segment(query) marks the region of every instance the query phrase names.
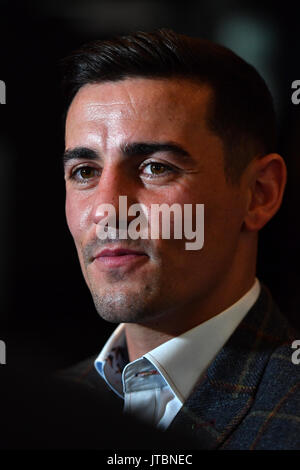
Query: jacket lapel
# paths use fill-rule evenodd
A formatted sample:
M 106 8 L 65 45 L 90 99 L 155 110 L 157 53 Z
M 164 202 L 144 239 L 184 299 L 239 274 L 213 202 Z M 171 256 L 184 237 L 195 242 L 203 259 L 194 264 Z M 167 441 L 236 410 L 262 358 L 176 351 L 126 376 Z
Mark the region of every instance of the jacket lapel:
M 278 344 L 288 340 L 289 334 L 288 328 L 272 299 L 267 289 L 263 287 L 259 299 L 212 362 L 197 384 L 189 398 L 171 424 L 169 430 L 185 432 L 189 434 L 198 441 L 200 449 L 213 449 L 220 448 L 238 426 L 245 416 L 253 403 L 256 391 L 270 356 Z

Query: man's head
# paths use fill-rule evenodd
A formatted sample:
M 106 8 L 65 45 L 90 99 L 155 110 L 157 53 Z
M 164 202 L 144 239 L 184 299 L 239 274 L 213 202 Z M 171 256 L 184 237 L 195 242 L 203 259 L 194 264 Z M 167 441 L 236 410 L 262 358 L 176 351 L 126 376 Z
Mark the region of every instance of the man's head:
M 249 288 L 255 274 L 256 233 L 274 214 L 280 205 L 285 182 L 285 168 L 281 157 L 275 154 L 275 120 L 271 97 L 265 84 L 254 68 L 225 48 L 200 39 L 193 39 L 164 30 L 153 33 L 140 33 L 123 38 L 89 44 L 65 60 L 66 132 L 65 172 L 67 193 L 66 208 L 68 224 L 75 241 L 82 269 L 99 313 L 108 320 L 152 324 L 165 329 L 172 324 L 181 331 L 191 327 L 229 305 Z M 139 203 L 149 207 L 153 204 L 205 204 L 205 240 L 203 250 L 185 251 L 185 240 L 131 240 L 101 241 L 97 236 L 98 206 L 105 203 L 113 204 L 118 212 L 118 197 L 126 194 L 129 205 Z M 119 264 L 97 256 L 106 249 L 129 248 L 142 254 L 124 257 Z

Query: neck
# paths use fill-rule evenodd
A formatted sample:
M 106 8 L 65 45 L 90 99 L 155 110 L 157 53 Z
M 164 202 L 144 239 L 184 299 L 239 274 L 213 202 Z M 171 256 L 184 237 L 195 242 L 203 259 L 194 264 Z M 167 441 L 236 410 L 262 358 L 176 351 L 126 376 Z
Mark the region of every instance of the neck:
M 130 363 L 148 352 L 174 337 L 178 336 L 217 315 L 231 306 L 250 290 L 254 283 L 255 277 L 255 245 L 253 250 L 247 250 L 243 255 L 238 257 L 238 262 L 234 264 L 222 281 L 204 292 L 200 293 L 198 298 L 189 303 L 176 307 L 163 315 L 156 317 L 146 324 L 137 324 L 129 323 L 125 325 L 125 332 Z M 247 266 L 247 270 L 241 271 L 240 266 Z
M 246 288 L 242 290 L 231 300 L 223 303 L 218 301 L 213 305 L 209 305 L 205 301 L 201 306 L 185 305 L 184 309 L 175 310 L 169 313 L 167 317 L 160 317 L 147 324 L 141 324 L 129 323 L 125 325 L 125 333 L 129 359 L 131 362 L 141 357 L 148 352 L 169 340 L 184 333 L 217 315 L 228 308 L 232 305 L 248 292 L 254 283 L 254 277 Z M 185 313 L 189 312 L 188 317 Z M 184 323 L 181 319 L 185 319 Z
M 152 327 L 138 324 L 125 324 L 125 333 L 129 358 L 130 362 L 135 360 L 155 348 L 174 337 L 176 335 L 169 334 L 165 332 L 156 330 Z

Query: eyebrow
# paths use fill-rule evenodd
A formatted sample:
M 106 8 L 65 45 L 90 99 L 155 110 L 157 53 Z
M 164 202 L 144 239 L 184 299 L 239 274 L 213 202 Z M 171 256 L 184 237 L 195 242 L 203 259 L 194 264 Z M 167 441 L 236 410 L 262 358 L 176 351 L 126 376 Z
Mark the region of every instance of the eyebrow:
M 122 146 L 122 152 L 124 156 L 132 157 L 141 156 L 148 156 L 154 153 L 161 152 L 168 152 L 184 158 L 189 158 L 191 154 L 180 145 L 176 143 L 172 142 L 136 142 L 134 143 L 128 143 Z
M 75 159 L 85 159 L 94 160 L 99 159 L 99 157 L 98 152 L 90 148 L 84 147 L 74 147 L 76 148 L 66 150 L 63 154 L 63 162 L 64 166 L 66 165 L 68 161 Z
M 173 154 L 186 160 L 192 158 L 188 151 L 178 144 L 173 142 L 135 142 L 133 143 L 127 143 L 121 146 L 121 152 L 124 157 L 130 157 L 149 156 L 155 153 L 160 152 L 168 152 Z M 63 163 L 65 166 L 67 162 L 73 159 L 83 159 L 96 160 L 102 157 L 95 149 L 84 147 L 75 147 L 75 148 L 66 150 L 63 155 Z

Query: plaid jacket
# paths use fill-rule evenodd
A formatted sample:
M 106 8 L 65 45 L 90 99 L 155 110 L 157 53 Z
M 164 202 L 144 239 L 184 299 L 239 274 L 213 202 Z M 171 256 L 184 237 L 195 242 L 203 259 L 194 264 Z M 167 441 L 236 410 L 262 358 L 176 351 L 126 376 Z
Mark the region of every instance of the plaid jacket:
M 294 350 L 290 347 L 294 339 L 300 339 L 300 335 L 293 331 L 274 303 L 268 290 L 264 286 L 258 300 L 214 359 L 167 430 L 191 435 L 193 442 L 198 441 L 198 449 L 255 449 L 278 450 L 300 449 L 300 365 L 293 364 L 291 357 Z M 69 370 L 70 377 L 93 388 L 98 388 L 104 391 L 104 381 L 100 378 L 93 365 L 94 357 Z

